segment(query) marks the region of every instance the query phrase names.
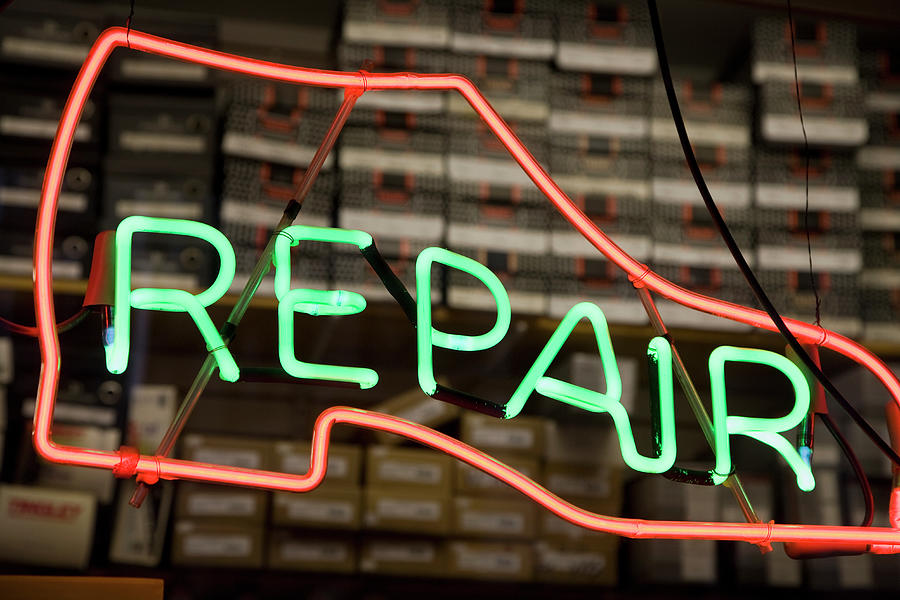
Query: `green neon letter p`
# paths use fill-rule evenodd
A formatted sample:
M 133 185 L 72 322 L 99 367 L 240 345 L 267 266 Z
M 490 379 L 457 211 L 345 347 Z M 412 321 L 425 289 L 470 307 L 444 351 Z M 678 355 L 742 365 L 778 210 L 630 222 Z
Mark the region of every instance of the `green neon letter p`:
M 714 480 L 716 484 L 721 484 L 732 470 L 729 435 L 746 435 L 770 446 L 778 452 L 795 472 L 798 486 L 802 491 L 812 491 L 816 484 L 810 467 L 803 460 L 794 446 L 780 433 L 796 427 L 804 418 L 808 412 L 810 404 L 810 387 L 801 370 L 786 357 L 766 350 L 739 348 L 730 346 L 717 347 L 710 355 L 709 361 L 715 442 L 716 463 Z M 794 390 L 795 405 L 787 415 L 775 418 L 763 418 L 732 416 L 727 415 L 727 407 L 724 370 L 726 361 L 763 364 L 777 369 L 787 376 Z
M 438 390 L 433 370 L 433 346 L 460 351 L 477 351 L 491 348 L 504 338 L 511 322 L 511 308 L 507 292 L 496 275 L 483 265 L 472 259 L 439 247 L 428 247 L 419 254 L 416 264 L 417 342 L 418 381 L 423 391 L 430 396 Z M 492 329 L 485 333 L 473 336 L 447 333 L 435 329 L 432 324 L 431 289 L 431 268 L 435 261 L 468 273 L 483 282 L 494 298 L 497 308 L 497 319 Z
M 123 220 L 116 229 L 115 284 L 115 300 L 113 320 L 114 333 L 112 343 L 105 347 L 107 369 L 112 373 L 122 373 L 127 368 L 130 346 L 130 308 L 176 312 L 187 312 L 198 327 L 209 351 L 213 354 L 218 366 L 221 379 L 233 382 L 239 378 L 239 369 L 221 336 L 213 324 L 205 308 L 220 299 L 230 287 L 235 273 L 235 256 L 232 246 L 223 234 L 207 224 L 186 220 L 137 216 L 131 216 Z M 207 241 L 216 249 L 220 259 L 219 271 L 213 284 L 201 293 L 195 295 L 183 290 L 173 289 L 147 288 L 131 289 L 131 253 L 132 241 L 134 233 L 154 233 L 190 236 Z

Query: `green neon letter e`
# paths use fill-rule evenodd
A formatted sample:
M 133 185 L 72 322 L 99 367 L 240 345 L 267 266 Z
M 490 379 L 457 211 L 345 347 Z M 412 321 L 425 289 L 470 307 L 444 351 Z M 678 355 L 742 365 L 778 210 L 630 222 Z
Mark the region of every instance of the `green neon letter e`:
M 221 336 L 213 324 L 205 308 L 220 299 L 230 287 L 235 273 L 235 255 L 231 245 L 223 234 L 209 225 L 188 220 L 134 216 L 124 219 L 116 230 L 115 273 L 114 335 L 112 343 L 105 347 L 107 369 L 112 373 L 123 373 L 127 366 L 130 346 L 130 308 L 176 312 L 187 312 L 198 327 L 209 351 L 213 354 L 218 366 L 221 379 L 233 382 L 239 378 L 238 367 Z M 154 233 L 189 236 L 208 241 L 216 250 L 220 259 L 219 271 L 213 284 L 207 289 L 196 295 L 183 290 L 173 289 L 147 288 L 131 289 L 131 254 L 132 238 L 135 233 Z
M 433 370 L 433 346 L 460 351 L 477 351 L 491 348 L 504 338 L 511 322 L 511 308 L 507 292 L 496 275 L 483 265 L 472 259 L 439 247 L 428 247 L 419 254 L 416 264 L 417 342 L 418 381 L 423 391 L 430 396 L 438 390 Z M 475 277 L 485 284 L 495 301 L 497 308 L 497 320 L 490 331 L 474 336 L 442 332 L 432 327 L 431 286 L 431 268 L 435 261 L 465 272 Z
M 812 491 L 816 484 L 810 467 L 803 461 L 795 447 L 780 433 L 796 427 L 808 413 L 810 402 L 810 390 L 808 382 L 799 368 L 784 356 L 765 350 L 720 346 L 710 354 L 709 361 L 715 442 L 716 463 L 714 480 L 716 484 L 721 484 L 732 470 L 729 435 L 746 435 L 770 446 L 778 452 L 795 472 L 798 487 L 804 491 Z M 795 400 L 794 406 L 787 415 L 776 418 L 762 418 L 731 416 L 727 415 L 727 408 L 724 369 L 727 361 L 763 364 L 777 369 L 787 376 L 793 387 Z
M 363 389 L 372 388 L 378 381 L 377 371 L 366 368 L 302 362 L 296 358 L 294 336 L 294 312 L 300 312 L 314 316 L 331 315 L 349 315 L 361 312 L 367 306 L 363 296 L 354 292 L 343 290 L 290 289 L 291 275 L 291 265 L 290 248 L 303 240 L 356 245 L 361 250 L 372 245 L 372 236 L 362 231 L 295 225 L 283 229 L 276 240 L 274 253 L 275 275 L 275 290 L 278 301 L 278 312 L 279 360 L 286 373 L 300 379 L 315 379 L 356 383 Z

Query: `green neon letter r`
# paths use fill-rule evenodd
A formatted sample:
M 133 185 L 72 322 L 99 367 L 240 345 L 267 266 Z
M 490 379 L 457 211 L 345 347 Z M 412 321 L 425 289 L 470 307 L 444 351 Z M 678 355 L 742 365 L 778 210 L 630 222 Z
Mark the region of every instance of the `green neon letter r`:
M 766 350 L 720 346 L 710 354 L 709 361 L 715 442 L 716 463 L 714 480 L 716 484 L 721 484 L 732 470 L 729 435 L 746 435 L 770 446 L 778 452 L 795 472 L 798 486 L 802 491 L 811 491 L 816 485 L 811 469 L 801 457 L 795 447 L 780 433 L 796 427 L 808 413 L 810 402 L 810 387 L 801 370 L 786 357 Z M 729 416 L 727 407 L 724 370 L 726 361 L 753 363 L 771 366 L 787 376 L 794 390 L 794 406 L 787 415 L 776 418 L 762 418 Z
M 223 234 L 209 225 L 187 220 L 134 216 L 123 219 L 116 231 L 114 330 L 113 342 L 105 347 L 107 369 L 112 373 L 122 373 L 127 368 L 130 346 L 130 308 L 176 312 L 186 312 L 191 316 L 218 365 L 220 378 L 232 382 L 238 380 L 239 372 L 237 365 L 219 333 L 213 324 L 205 308 L 220 299 L 230 287 L 235 273 L 235 255 L 231 245 Z M 216 249 L 220 259 L 219 271 L 213 284 L 201 293 L 195 295 L 183 290 L 162 288 L 147 288 L 131 289 L 131 250 L 134 233 L 153 233 L 190 236 L 207 241 Z

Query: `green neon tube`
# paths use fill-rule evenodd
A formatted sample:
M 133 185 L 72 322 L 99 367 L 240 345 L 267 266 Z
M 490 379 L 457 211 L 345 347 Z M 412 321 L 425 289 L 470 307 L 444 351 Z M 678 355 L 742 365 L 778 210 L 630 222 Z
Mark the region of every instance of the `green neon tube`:
M 290 248 L 297 245 L 304 240 L 328 243 L 342 243 L 356 245 L 361 250 L 372 245 L 373 240 L 371 235 L 362 231 L 334 228 L 297 225 L 292 225 L 282 230 L 276 241 L 273 259 L 276 268 L 274 284 L 276 296 L 279 300 L 290 288 L 291 279 L 290 262 Z M 279 270 L 278 267 L 279 263 L 289 267 Z
M 134 233 L 153 233 L 190 236 L 207 241 L 216 249 L 220 260 L 219 271 L 212 285 L 207 289 L 195 295 L 196 305 L 188 301 L 173 301 L 174 296 L 161 293 L 168 291 L 155 288 L 144 288 L 150 292 L 139 294 L 141 308 L 148 310 L 158 310 L 182 312 L 189 312 L 203 334 L 201 323 L 204 319 L 196 316 L 199 309 L 209 319 L 204 308 L 219 300 L 229 289 L 235 275 L 235 256 L 232 246 L 223 234 L 211 226 L 194 221 L 152 217 L 132 216 L 122 220 L 116 231 L 115 284 L 113 315 L 113 341 L 105 347 L 107 369 L 112 373 L 122 373 L 127 368 L 130 346 L 130 310 L 133 305 L 132 294 L 140 290 L 131 291 L 131 249 Z M 227 380 L 233 373 L 221 371 L 225 361 L 219 359 L 220 377 Z M 219 355 L 232 357 L 226 347 Z M 210 346 L 210 339 L 204 334 L 204 340 Z
M 239 369 L 220 334 L 213 323 L 207 312 L 195 296 L 183 290 L 172 289 L 140 288 L 132 291 L 131 296 L 131 306 L 136 309 L 187 312 L 195 322 L 206 344 L 207 350 L 211 352 L 217 363 L 221 379 L 231 382 L 237 381 L 239 377 Z
M 321 364 L 304 362 L 297 359 L 294 335 L 294 312 L 300 312 L 313 316 L 345 316 L 362 312 L 366 306 L 365 298 L 358 293 L 342 290 L 291 289 L 291 263 L 290 248 L 305 240 L 329 243 L 342 243 L 355 245 L 362 250 L 372 245 L 372 236 L 362 231 L 295 225 L 284 229 L 276 240 L 273 260 L 275 267 L 275 290 L 278 301 L 278 351 L 280 364 L 289 375 L 302 379 L 315 379 L 355 383 L 362 389 L 368 389 L 377 384 L 379 378 L 377 372 L 368 368 Z
M 766 350 L 740 348 L 729 346 L 717 347 L 710 355 L 709 361 L 715 442 L 716 463 L 714 480 L 716 484 L 721 484 L 732 470 L 729 435 L 745 435 L 771 447 L 782 456 L 795 473 L 798 487 L 804 491 L 812 491 L 816 484 L 810 467 L 803 461 L 795 447 L 780 433 L 797 427 L 807 414 L 812 399 L 809 384 L 799 367 L 782 355 Z M 794 404 L 789 414 L 776 418 L 764 418 L 733 416 L 728 415 L 725 379 L 725 365 L 728 361 L 760 364 L 772 367 L 782 372 L 789 379 L 794 391 Z
M 433 346 L 460 351 L 478 351 L 490 348 L 502 340 L 508 331 L 511 320 L 511 308 L 507 292 L 496 275 L 483 265 L 472 259 L 439 247 L 428 247 L 419 254 L 416 263 L 417 338 L 417 354 L 418 378 L 420 386 L 426 394 L 433 395 L 437 388 L 433 370 Z M 433 263 L 440 263 L 467 273 L 482 282 L 493 296 L 497 309 L 497 318 L 495 324 L 488 332 L 474 336 L 441 332 L 432 326 L 431 288 L 431 272 Z
M 637 451 L 629 416 L 621 403 L 622 383 L 605 317 L 601 309 L 593 303 L 583 302 L 572 307 L 560 323 L 506 406 L 508 419 L 516 416 L 522 409 L 533 391 L 553 399 L 592 412 L 606 412 L 611 416 L 618 435 L 623 460 L 633 469 L 650 473 L 666 472 L 674 463 L 677 452 L 675 432 L 674 405 L 670 344 L 663 338 L 657 337 L 650 341 L 648 353 L 657 366 L 661 431 L 658 457 L 645 457 Z M 544 375 L 578 322 L 586 317 L 593 326 L 607 388 L 605 393 L 594 391 Z

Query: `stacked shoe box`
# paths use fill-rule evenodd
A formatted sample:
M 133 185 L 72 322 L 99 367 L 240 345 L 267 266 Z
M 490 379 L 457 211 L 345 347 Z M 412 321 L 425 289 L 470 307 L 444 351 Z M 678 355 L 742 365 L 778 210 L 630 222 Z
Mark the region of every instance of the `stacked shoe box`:
M 650 235 L 649 122 L 651 76 L 657 68 L 646 8 L 642 2 L 568 2 L 559 17 L 559 41 L 555 57 L 557 69 L 552 75 L 549 128 L 551 143 L 551 174 L 576 205 L 608 236 L 637 260 L 648 261 L 653 243 Z M 554 264 L 549 296 L 549 313 L 560 318 L 579 300 L 597 301 L 612 323 L 642 324 L 647 319 L 624 273 L 609 262 L 555 210 L 550 210 L 551 248 Z
M 342 137 L 340 150 L 341 184 L 338 224 L 342 228 L 363 230 L 373 235 L 377 248 L 409 290 L 415 289 L 415 259 L 425 247 L 443 245 L 445 230 L 446 186 L 444 156 L 448 132 L 447 93 L 439 91 L 373 91 L 362 95 L 352 113 Z M 347 5 L 339 57 L 341 69 L 352 71 L 364 68 L 378 72 L 408 71 L 434 73 L 447 71 L 447 47 L 450 41 L 450 10 L 442 2 L 377 2 L 370 0 L 356 0 Z M 340 287 L 357 291 L 369 299 L 390 300 L 389 293 L 355 248 L 343 247 L 336 251 L 335 277 Z M 440 300 L 441 285 L 432 285 L 432 297 Z
M 861 278 L 861 300 L 862 316 L 865 323 L 864 335 L 866 339 L 895 342 L 900 339 L 900 327 L 896 324 L 900 313 L 900 296 L 897 291 L 900 280 L 900 121 L 900 57 L 884 52 L 863 54 L 861 58 L 866 98 L 865 104 L 870 134 L 869 143 L 857 153 L 862 208 L 860 214 L 863 241 L 864 269 Z
M 654 239 L 653 264 L 661 275 L 682 286 L 724 300 L 746 304 L 751 301 L 748 291 L 708 212 L 687 165 L 673 122 L 664 87 L 658 82 L 653 95 L 652 149 L 654 218 L 652 227 Z M 712 196 L 742 251 L 752 260 L 753 246 L 751 199 L 751 127 L 752 101 L 750 88 L 737 84 L 680 79 L 675 79 L 675 89 L 695 155 Z M 660 311 L 667 325 L 697 328 L 734 329 L 744 326 L 721 319 L 713 319 L 669 302 L 661 302 Z
M 269 533 L 267 563 L 270 568 L 295 571 L 352 572 L 357 569 L 357 551 L 353 532 L 359 529 L 362 521 L 362 493 L 360 482 L 363 458 L 362 449 L 357 445 L 336 443 L 329 446 L 326 477 L 322 484 L 314 490 L 304 493 L 276 492 L 273 497 L 271 523 L 274 527 Z M 310 442 L 276 442 L 274 450 L 275 458 L 274 469 L 280 472 L 302 475 L 308 472 L 310 460 Z
M 867 140 L 867 125 L 862 110 L 863 98 L 856 67 L 856 37 L 853 25 L 823 20 L 797 20 L 794 27 L 800 92 L 798 103 L 792 60 L 791 33 L 787 19 L 759 20 L 754 31 L 754 72 L 759 88 L 759 132 L 762 144 L 756 156 L 755 212 L 758 237 L 758 270 L 762 283 L 777 307 L 786 314 L 810 321 L 816 312 L 814 287 L 821 299 L 821 311 L 826 326 L 848 335 L 860 333 L 858 280 L 862 265 L 858 212 L 857 174 L 851 152 Z M 804 137 L 797 105 L 801 106 L 810 150 L 808 156 L 804 155 Z M 809 214 L 806 213 L 806 160 L 809 164 Z M 812 258 L 812 276 L 807 238 L 808 229 Z
M 103 24 L 103 14 L 97 7 L 72 4 L 34 2 L 16 4 L 5 11 L 0 27 L 0 85 L 4 90 L 0 103 L 0 251 L 0 275 L 30 276 L 32 271 L 32 246 L 45 166 L 69 90 L 67 82 L 71 81 Z M 60 191 L 54 245 L 54 277 L 78 280 L 87 276 L 98 208 L 100 127 L 103 99 L 103 84 L 96 86 L 82 113 Z
M 222 142 L 224 158 L 224 179 L 220 213 L 221 229 L 235 249 L 238 269 L 231 291 L 240 292 L 288 204 L 292 200 L 319 145 L 323 140 L 333 118 L 338 99 L 334 90 L 296 85 L 241 79 L 228 84 L 229 99 Z M 328 156 L 293 224 L 316 226 L 331 226 L 333 218 L 333 206 L 337 183 L 333 156 Z M 292 249 L 292 279 L 300 282 L 293 286 L 324 287 L 330 271 L 331 248 L 319 242 L 302 241 Z M 272 279 L 267 278 L 257 293 L 274 294 Z
M 632 577 L 637 581 L 661 584 L 672 583 L 715 584 L 719 577 L 719 563 L 715 540 L 633 540 L 627 544 L 630 551 L 629 566 Z M 636 481 L 631 487 L 632 509 L 635 515 L 648 519 L 702 521 L 719 521 L 726 492 L 721 486 L 707 487 L 672 482 L 661 477 L 651 477 Z
M 360 567 L 361 572 L 381 574 L 406 574 L 412 572 L 419 576 L 435 576 L 446 574 L 445 550 L 441 540 L 450 530 L 452 507 L 452 462 L 450 457 L 423 449 L 373 445 L 366 450 L 365 486 L 363 493 L 363 527 L 366 531 L 361 550 Z
M 447 237 L 448 247 L 485 265 L 499 277 L 509 294 L 512 310 L 517 313 L 544 314 L 547 308 L 546 280 L 552 266 L 548 254 L 547 201 L 494 135 L 478 118 L 465 99 L 456 95 L 450 97 L 449 108 L 453 118 L 447 162 L 450 192 Z M 449 70 L 470 78 L 538 161 L 548 167 L 546 123 L 549 113 L 549 61 L 554 50 L 552 6 L 545 2 L 510 2 L 471 0 L 455 7 L 451 48 L 454 53 L 448 61 Z M 447 301 L 454 307 L 493 310 L 494 300 L 482 283 L 465 273 L 454 269 L 447 276 Z

